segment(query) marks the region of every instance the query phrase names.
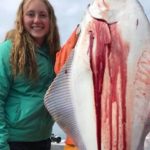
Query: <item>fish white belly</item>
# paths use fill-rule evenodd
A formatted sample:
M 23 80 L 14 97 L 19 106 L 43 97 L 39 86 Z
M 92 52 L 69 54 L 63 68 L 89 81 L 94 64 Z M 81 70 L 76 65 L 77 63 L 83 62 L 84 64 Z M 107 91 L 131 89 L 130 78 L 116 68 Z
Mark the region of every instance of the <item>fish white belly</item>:
M 64 66 L 60 74 L 58 74 L 58 75 L 48 91 L 47 91 L 45 99 L 45 104 L 50 113 L 61 127 L 63 127 L 63 129 L 69 135 L 74 137 L 75 135 L 75 142 L 79 144 L 78 145 L 80 149 L 85 150 L 97 149 L 96 131 L 95 118 L 95 113 L 93 97 L 93 86 L 91 73 L 88 68 L 85 67 L 84 68 L 82 62 L 81 65 L 78 59 L 74 61 L 73 61 L 75 65 L 78 60 L 78 66 L 73 66 L 72 61 L 72 55 L 68 63 Z M 74 54 L 74 50 L 72 54 L 73 56 Z M 71 68 L 69 67 L 72 66 Z M 81 68 L 83 67 L 84 69 Z M 80 82 L 81 84 L 78 83 Z

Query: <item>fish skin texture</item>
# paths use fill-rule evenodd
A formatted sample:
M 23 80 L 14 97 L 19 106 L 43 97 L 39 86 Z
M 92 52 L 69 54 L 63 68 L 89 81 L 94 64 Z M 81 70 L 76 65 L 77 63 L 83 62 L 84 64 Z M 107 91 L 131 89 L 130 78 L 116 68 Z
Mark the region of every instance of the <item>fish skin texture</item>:
M 89 7 L 80 25 L 80 33 L 79 38 L 69 58 L 46 93 L 44 102 L 47 109 L 54 119 L 67 134 L 72 137 L 79 150 L 144 150 L 144 141 L 147 134 L 150 130 L 150 77 L 150 25 L 146 16 L 139 2 L 135 0 L 121 0 L 117 3 L 115 0 L 105 1 L 95 0 Z

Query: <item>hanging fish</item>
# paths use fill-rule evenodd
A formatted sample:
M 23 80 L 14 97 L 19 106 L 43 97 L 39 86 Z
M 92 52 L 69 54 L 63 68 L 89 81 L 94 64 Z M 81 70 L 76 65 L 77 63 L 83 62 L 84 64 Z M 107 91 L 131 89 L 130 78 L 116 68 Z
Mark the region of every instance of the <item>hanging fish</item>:
M 94 0 L 88 8 L 83 20 L 80 24 L 80 29 L 81 31 L 78 40 L 67 61 L 49 88 L 45 96 L 45 101 L 44 101 L 46 108 L 63 130 L 71 137 L 72 137 L 79 150 L 144 150 L 144 141 L 150 127 L 150 60 L 150 25 L 142 7 L 137 0 Z

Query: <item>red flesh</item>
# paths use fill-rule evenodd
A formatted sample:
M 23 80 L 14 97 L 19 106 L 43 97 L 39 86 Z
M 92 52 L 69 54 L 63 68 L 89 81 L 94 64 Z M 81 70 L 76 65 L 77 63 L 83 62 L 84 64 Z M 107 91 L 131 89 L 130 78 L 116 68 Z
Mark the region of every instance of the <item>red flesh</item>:
M 129 47 L 128 46 L 123 40 L 121 37 L 117 28 L 117 24 L 113 24 L 109 25 L 106 22 L 98 20 L 93 21 L 93 29 L 91 29 L 90 34 L 90 44 L 89 48 L 90 52 L 90 62 L 93 78 L 94 91 L 95 101 L 96 114 L 97 136 L 98 150 L 101 150 L 102 134 L 102 116 L 103 112 L 101 111 L 102 103 L 102 99 L 103 85 L 106 66 L 106 61 L 108 61 L 108 68 L 110 81 L 108 81 L 110 85 L 110 95 L 108 95 L 109 102 L 109 106 L 107 106 L 109 109 L 107 118 L 109 121 L 109 142 L 108 142 L 110 150 L 114 149 L 118 150 L 119 148 L 120 143 L 122 144 L 123 150 L 126 150 L 126 95 L 127 73 L 127 61 L 128 51 Z M 116 133 L 113 133 L 112 116 L 112 105 L 115 100 L 116 104 L 116 128 Z M 120 89 L 117 89 L 117 87 L 118 77 L 120 81 Z M 116 134 L 116 142 L 114 147 L 113 145 L 113 138 Z M 120 93 L 121 97 L 121 101 L 119 101 L 118 95 L 118 91 Z M 120 118 L 121 116 L 121 121 L 119 120 Z M 119 139 L 121 134 L 121 139 Z

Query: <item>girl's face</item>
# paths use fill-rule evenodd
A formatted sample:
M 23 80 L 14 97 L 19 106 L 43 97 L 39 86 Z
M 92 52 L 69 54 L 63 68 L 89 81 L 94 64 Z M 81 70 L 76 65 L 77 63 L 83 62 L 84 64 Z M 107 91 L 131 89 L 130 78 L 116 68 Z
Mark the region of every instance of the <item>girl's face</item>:
M 40 0 L 31 0 L 31 1 L 26 3 L 23 8 L 23 24 L 26 31 L 30 33 L 30 34 L 33 38 L 38 46 L 42 45 L 43 41 L 44 41 L 46 36 L 49 32 L 50 28 L 50 21 L 48 11 L 46 5 Z

